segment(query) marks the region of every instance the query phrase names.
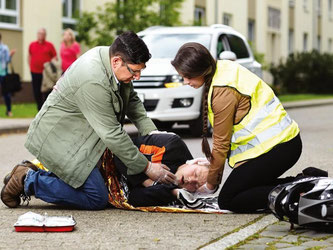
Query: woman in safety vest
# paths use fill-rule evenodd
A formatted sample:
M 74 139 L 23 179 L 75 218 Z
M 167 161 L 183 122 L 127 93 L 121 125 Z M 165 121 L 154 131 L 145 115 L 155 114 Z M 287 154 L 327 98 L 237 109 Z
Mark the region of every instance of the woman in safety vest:
M 221 190 L 218 200 L 220 208 L 238 212 L 251 212 L 261 209 L 267 209 L 268 194 L 276 185 L 291 181 L 290 177 L 282 179 L 277 178 L 295 164 L 301 155 L 302 147 L 299 128 L 296 122 L 291 119 L 270 87 L 257 76 L 245 68 L 233 61 L 225 60 L 215 61 L 208 50 L 202 45 L 198 43 L 187 43 L 180 48 L 172 64 L 183 78 L 185 83 L 194 88 L 204 87 L 203 102 L 203 133 L 202 150 L 211 164 L 208 176 L 207 183 L 199 188 L 199 192 L 208 194 L 215 192 L 221 180 L 226 160 L 229 166 L 234 168 Z M 213 148 L 211 152 L 207 139 L 207 116 L 213 128 Z

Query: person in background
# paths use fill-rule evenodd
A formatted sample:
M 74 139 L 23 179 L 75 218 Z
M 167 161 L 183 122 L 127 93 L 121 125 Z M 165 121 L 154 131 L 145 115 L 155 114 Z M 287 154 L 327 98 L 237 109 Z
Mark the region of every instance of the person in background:
M 16 51 L 17 50 L 13 50 L 9 51 L 9 49 L 7 45 L 2 43 L 2 36 L 0 32 L 0 84 L 1 86 L 4 82 L 5 77 L 8 73 L 7 64 L 11 61 L 11 57 L 13 56 Z M 11 93 L 2 93 L 5 102 L 6 108 L 6 115 L 10 117 L 12 117 L 11 104 Z
M 31 43 L 29 47 L 29 54 L 28 59 L 30 67 L 32 79 L 33 92 L 35 100 L 36 101 L 38 110 L 40 110 L 43 104 L 47 97 L 42 95 L 41 89 L 42 79 L 43 75 L 44 63 L 51 61 L 53 58 L 57 58 L 57 54 L 54 45 L 50 42 L 46 41 L 46 28 L 40 28 L 37 33 L 37 40 Z
M 80 47 L 79 43 L 76 42 L 75 35 L 72 29 L 68 28 L 64 31 L 63 36 L 63 40 L 61 44 L 60 50 L 60 54 L 62 62 L 62 71 L 65 72 L 70 65 L 77 59 L 80 53 Z

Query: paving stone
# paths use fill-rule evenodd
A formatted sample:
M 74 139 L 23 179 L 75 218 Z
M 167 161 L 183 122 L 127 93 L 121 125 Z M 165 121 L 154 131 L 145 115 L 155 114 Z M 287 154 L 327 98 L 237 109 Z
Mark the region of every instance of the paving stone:
M 281 230 L 285 231 L 288 230 L 289 232 L 289 226 L 285 224 L 274 224 L 269 226 L 264 230 L 277 231 L 283 231 Z
M 246 245 L 243 245 L 236 249 L 240 249 L 253 250 L 262 250 L 266 249 L 267 245 L 262 245 L 258 244 L 260 245 L 244 244 Z
M 328 242 L 324 241 L 308 241 L 306 242 L 301 244 L 301 246 L 308 248 L 315 247 L 320 246 L 318 247 L 324 246 L 328 246 L 329 244 Z
M 250 240 L 252 241 L 246 242 L 249 244 L 266 244 L 268 243 L 276 240 L 275 238 L 271 238 L 261 237 L 261 238 Z
M 284 243 L 278 243 L 274 244 L 274 247 L 278 248 L 276 249 L 284 248 L 293 247 L 293 245 L 292 244 Z
M 288 235 L 284 237 L 279 241 L 294 243 L 292 242 L 298 242 L 298 240 L 299 236 L 297 235 Z
M 275 238 L 282 237 L 288 234 L 288 231 L 283 230 L 279 231 L 276 231 L 266 230 L 262 232 L 261 231 L 260 236 L 273 237 Z
M 293 234 L 302 234 L 306 232 L 311 231 L 311 230 L 300 227 L 296 228 L 295 227 L 292 231 Z
M 312 238 L 320 238 L 333 237 L 333 234 L 323 232 L 319 232 L 311 230 L 312 231 L 303 232 L 305 233 L 300 234 L 300 236 L 304 236 Z
M 333 237 L 330 238 L 326 240 L 326 241 L 332 244 L 333 244 Z
M 296 246 L 292 247 L 282 248 L 285 250 L 304 250 L 304 247 L 300 246 Z

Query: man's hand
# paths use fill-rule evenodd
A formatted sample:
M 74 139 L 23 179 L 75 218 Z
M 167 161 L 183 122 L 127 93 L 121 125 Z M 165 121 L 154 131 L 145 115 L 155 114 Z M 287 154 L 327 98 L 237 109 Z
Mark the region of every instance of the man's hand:
M 206 182 L 206 183 L 197 189 L 196 194 L 197 195 L 204 195 L 213 194 L 216 190 L 217 189 L 216 186 L 214 186 Z
M 174 174 L 169 171 L 170 170 L 167 166 L 163 164 L 153 163 L 149 162 L 149 164 L 145 172 L 146 175 L 152 180 L 167 184 L 177 184 L 176 177 Z

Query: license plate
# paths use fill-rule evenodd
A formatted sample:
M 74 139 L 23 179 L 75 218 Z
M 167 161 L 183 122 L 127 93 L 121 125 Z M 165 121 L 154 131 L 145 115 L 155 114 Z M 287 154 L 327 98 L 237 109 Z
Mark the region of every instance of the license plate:
M 141 102 L 144 102 L 145 98 L 145 95 L 142 93 L 138 93 L 138 97 L 140 98 Z

